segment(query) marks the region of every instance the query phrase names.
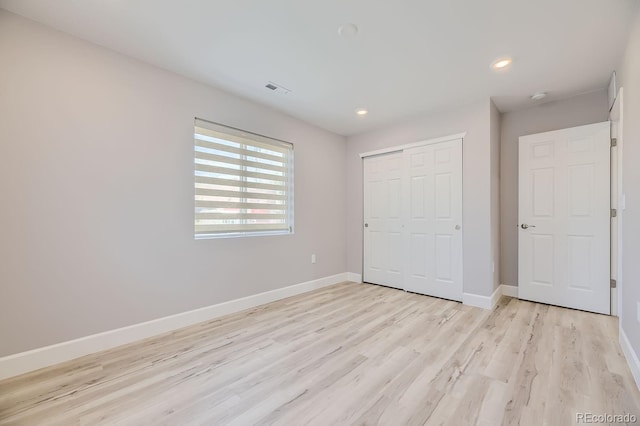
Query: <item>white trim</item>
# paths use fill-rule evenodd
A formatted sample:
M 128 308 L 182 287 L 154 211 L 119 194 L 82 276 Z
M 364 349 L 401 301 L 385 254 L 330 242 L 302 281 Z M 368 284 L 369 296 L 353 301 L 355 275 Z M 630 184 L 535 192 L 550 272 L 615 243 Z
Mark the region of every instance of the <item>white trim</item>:
M 612 149 L 612 154 L 617 152 L 617 183 L 616 194 L 618 214 L 617 215 L 617 258 L 612 260 L 616 265 L 615 270 L 611 277 L 617 280 L 617 288 L 611 290 L 611 315 L 618 316 L 620 323 L 623 319 L 622 300 L 624 289 L 622 270 L 623 256 L 623 240 L 624 236 L 623 229 L 624 212 L 623 171 L 624 123 L 624 117 L 623 86 L 619 90 L 609 114 L 609 120 L 612 124 L 612 132 L 614 128 L 613 123 L 616 123 L 615 129 L 617 134 L 612 133 L 611 137 L 617 137 L 617 146 Z
M 613 108 L 614 104 L 617 97 L 616 71 L 614 70 L 611 75 L 610 78 L 608 86 L 608 102 L 609 110 L 610 112 Z
M 361 158 L 377 155 L 400 151 L 411 148 L 427 145 L 450 141 L 452 140 L 463 139 L 466 135 L 466 132 L 460 133 L 426 140 L 402 145 L 385 148 L 373 151 L 371 151 L 359 154 Z
M 0 380 L 15 376 L 49 366 L 154 336 L 188 326 L 261 305 L 349 280 L 348 272 L 322 278 L 217 304 L 161 318 L 68 341 L 0 358 Z
M 362 275 L 360 274 L 349 272 L 347 274 L 347 280 L 351 282 L 360 283 L 362 283 L 363 282 L 362 277 Z
M 629 341 L 620 322 L 619 331 L 619 337 L 620 345 L 625 356 L 630 369 L 635 381 L 637 387 L 640 389 L 640 361 L 637 354 L 634 350 Z
M 492 310 L 496 305 L 502 294 L 502 286 L 498 286 L 494 291 L 491 296 L 483 296 L 475 294 L 467 293 L 463 293 L 462 303 L 466 305 Z
M 499 287 L 501 287 L 501 294 L 507 296 L 515 298 L 518 298 L 518 288 L 519 287 L 510 285 L 503 284 Z

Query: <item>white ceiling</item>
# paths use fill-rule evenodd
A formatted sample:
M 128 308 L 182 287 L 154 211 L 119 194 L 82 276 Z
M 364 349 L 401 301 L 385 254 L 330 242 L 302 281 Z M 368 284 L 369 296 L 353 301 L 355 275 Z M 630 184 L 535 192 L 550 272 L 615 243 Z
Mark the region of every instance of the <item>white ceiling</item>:
M 520 109 L 534 104 L 528 97 L 536 91 L 549 91 L 548 101 L 606 87 L 611 71 L 619 64 L 631 22 L 640 2 L 629 0 L 236 0 L 0 0 L 0 7 L 112 49 L 268 105 L 338 134 L 352 135 L 411 117 L 451 108 L 492 96 L 501 111 Z M 490 63 L 503 54 L 515 58 L 509 71 L 497 73 L 489 68 Z M 337 29 L 340 25 L 351 22 L 359 26 L 359 34 L 350 40 L 339 37 Z M 281 96 L 263 87 L 270 80 L 293 91 Z M 371 112 L 363 118 L 353 113 L 357 107 L 366 107 Z

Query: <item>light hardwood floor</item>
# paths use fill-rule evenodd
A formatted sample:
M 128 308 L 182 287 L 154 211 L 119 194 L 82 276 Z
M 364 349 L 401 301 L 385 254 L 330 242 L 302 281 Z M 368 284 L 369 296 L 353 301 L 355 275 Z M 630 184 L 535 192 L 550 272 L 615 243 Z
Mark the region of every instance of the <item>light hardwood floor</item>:
M 505 298 L 493 312 L 446 301 L 367 284 L 344 283 L 246 311 L 0 382 L 0 425 L 38 425 L 43 424 L 82 425 L 115 424 L 139 425 L 234 424 L 334 425 L 351 424 L 418 425 L 426 424 L 477 425 L 575 425 L 577 412 L 640 415 L 640 396 L 618 344 L 616 318 Z

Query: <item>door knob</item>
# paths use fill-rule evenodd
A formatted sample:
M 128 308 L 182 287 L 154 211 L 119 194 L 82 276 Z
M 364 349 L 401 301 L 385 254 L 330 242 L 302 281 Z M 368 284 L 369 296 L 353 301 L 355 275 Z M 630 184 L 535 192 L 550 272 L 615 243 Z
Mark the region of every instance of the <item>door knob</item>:
M 461 226 L 459 225 L 455 225 L 455 230 L 460 230 L 461 228 Z
M 368 222 L 367 224 L 366 222 L 364 225 L 365 228 L 369 226 Z
M 521 228 L 523 229 L 527 229 L 531 227 L 533 228 L 536 227 L 535 225 L 521 224 Z

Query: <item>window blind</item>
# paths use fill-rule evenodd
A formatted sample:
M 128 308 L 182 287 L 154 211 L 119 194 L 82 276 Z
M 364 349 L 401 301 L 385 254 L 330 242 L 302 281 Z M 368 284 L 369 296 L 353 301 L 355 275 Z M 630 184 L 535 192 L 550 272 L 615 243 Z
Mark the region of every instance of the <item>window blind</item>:
M 293 145 L 288 143 L 199 119 L 195 119 L 195 166 L 194 175 L 195 197 L 195 238 L 219 236 L 240 236 L 250 234 L 275 233 L 293 233 Z

